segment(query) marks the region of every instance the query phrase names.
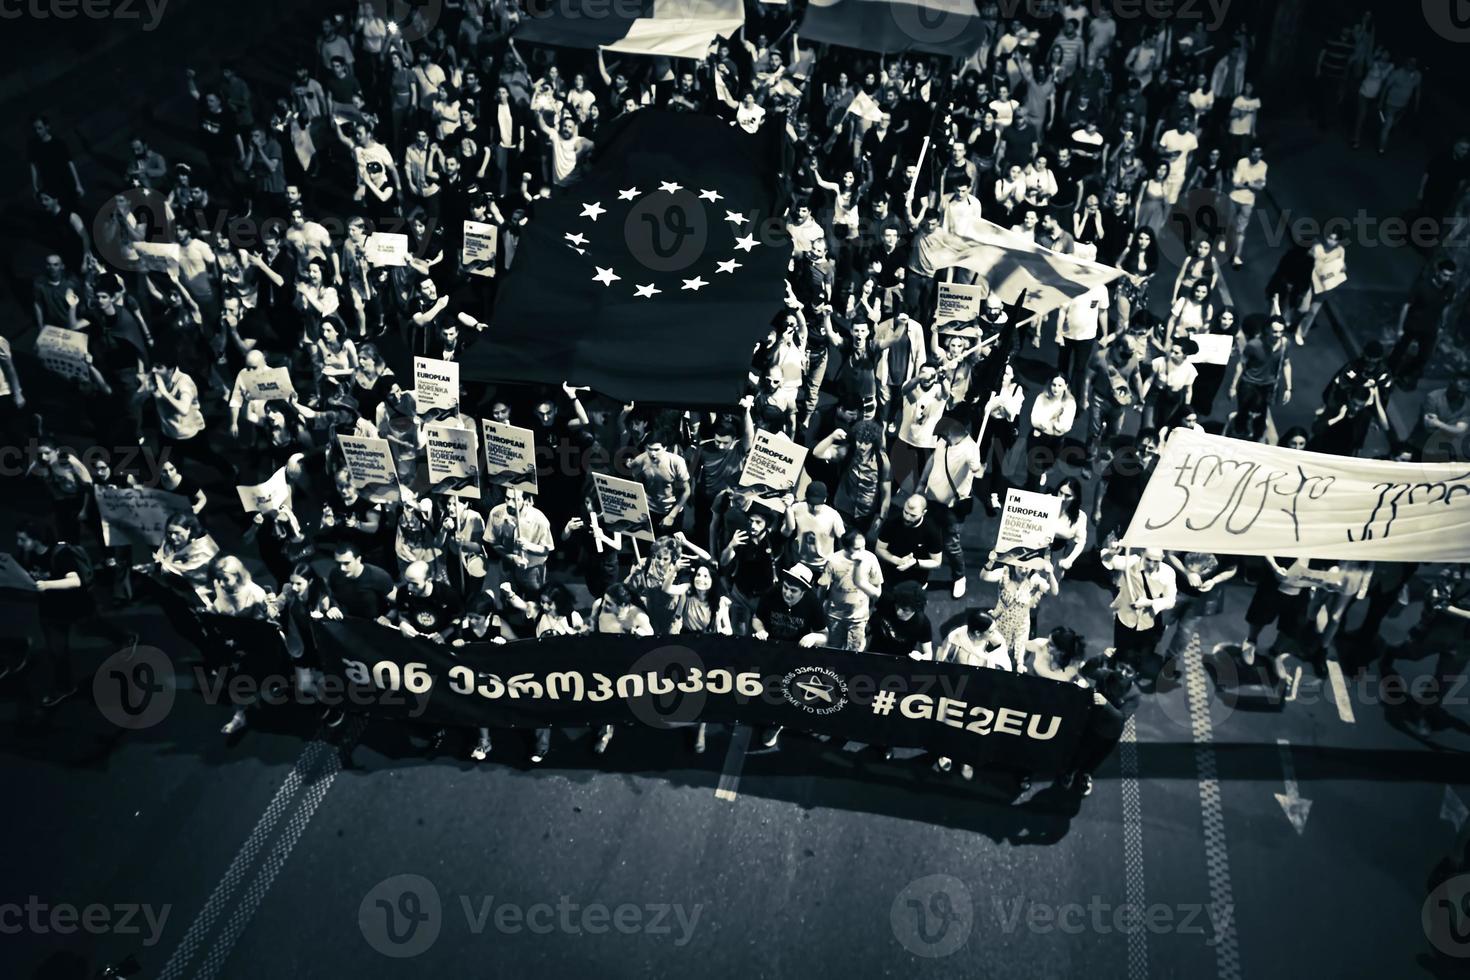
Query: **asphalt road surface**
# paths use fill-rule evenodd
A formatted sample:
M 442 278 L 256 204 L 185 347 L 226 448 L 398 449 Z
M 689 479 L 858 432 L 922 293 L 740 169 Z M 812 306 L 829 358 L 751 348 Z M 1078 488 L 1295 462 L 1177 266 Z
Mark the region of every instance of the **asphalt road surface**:
M 171 706 L 138 730 L 119 727 L 85 694 L 46 717 L 35 712 L 36 677 L 0 684 L 0 755 L 4 760 L 8 842 L 0 856 L 0 971 L 14 977 L 81 978 L 133 956 L 145 978 L 372 977 L 831 977 L 1388 978 L 1464 976 L 1470 950 L 1469 878 L 1432 890 L 1432 870 L 1464 841 L 1470 782 L 1463 728 L 1419 738 L 1402 726 L 1402 694 L 1375 679 L 1307 678 L 1281 711 L 1231 710 L 1218 699 L 1198 657 L 1238 637 L 1247 592 L 1237 586 L 1157 694 L 1148 697 L 1085 800 L 1041 782 L 1024 793 L 1003 774 L 937 775 L 924 761 L 787 734 L 775 752 L 741 729 L 714 729 L 706 754 L 693 754 L 686 732 L 626 729 L 599 758 L 584 731 L 558 731 L 549 760 L 531 768 L 522 735 L 498 732 L 489 761 L 467 762 L 470 734 L 457 733 L 433 756 L 424 731 L 355 719 L 327 732 L 311 711 L 290 706 L 259 712 L 245 736 L 228 746 L 218 730 L 230 711 L 193 690 L 193 654 L 146 608 L 128 620 L 184 679 Z M 159 150 L 193 120 L 181 80 L 139 69 L 208 40 L 217 51 L 246 50 L 273 18 L 219 31 L 195 3 L 136 43 L 89 66 L 91 87 L 61 81 L 28 96 L 63 128 L 83 123 L 98 142 L 83 148 L 82 168 L 113 167 L 142 110 Z M 1079 581 L 1041 607 L 1043 629 L 1065 621 L 1092 638 L 1110 634 L 1105 592 Z M 1346 355 L 1332 332 L 1321 329 L 1295 357 L 1300 391 L 1317 391 Z M 1276 257 L 1264 246 L 1229 283 L 1241 296 L 1257 297 Z M 278 78 L 290 60 L 262 47 L 257 66 Z M 10 202 L 1 218 L 8 233 L 25 229 L 24 205 Z M 988 548 L 989 526 L 976 524 L 965 542 L 973 558 Z M 1337 179 L 1330 168 L 1302 167 L 1319 191 Z M 89 670 L 115 651 L 93 643 L 81 655 Z M 15 253 L 8 271 L 29 276 L 34 256 Z M 1451 712 L 1467 719 L 1466 690 L 1452 692 Z M 1390 621 L 1389 641 L 1401 638 L 1411 610 Z M 1287 407 L 1279 424 L 1297 423 L 1310 409 Z M 936 622 L 958 608 L 935 594 Z M 1272 165 L 1287 183 L 1293 160 L 1278 156 Z

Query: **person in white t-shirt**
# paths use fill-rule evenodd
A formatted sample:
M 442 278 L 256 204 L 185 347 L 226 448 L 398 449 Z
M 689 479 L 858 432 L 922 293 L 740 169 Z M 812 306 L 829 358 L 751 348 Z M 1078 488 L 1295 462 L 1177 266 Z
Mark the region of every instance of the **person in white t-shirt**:
M 933 362 L 925 362 L 915 377 L 901 387 L 901 415 L 898 430 L 898 443 L 893 450 L 894 460 L 893 487 L 900 489 L 909 475 L 919 476 L 938 442 L 934 430 L 942 416 L 948 401 L 948 388 L 943 376 Z
M 1252 145 L 1249 155 L 1238 160 L 1231 176 L 1231 189 L 1229 193 L 1233 213 L 1231 230 L 1232 234 L 1231 251 L 1233 268 L 1243 267 L 1243 251 L 1250 219 L 1256 204 L 1257 194 L 1266 188 L 1268 167 L 1263 158 L 1264 149 L 1259 145 Z
M 1188 171 L 1191 155 L 1199 146 L 1198 140 L 1191 127 L 1189 116 L 1182 115 L 1173 129 L 1167 131 L 1160 137 L 1159 148 L 1164 159 L 1168 160 L 1169 170 L 1164 189 L 1167 202 L 1171 205 L 1177 203 Z
M 1240 156 L 1245 156 L 1256 134 L 1257 122 L 1262 103 L 1252 82 L 1246 81 L 1241 93 L 1235 97 L 1231 104 L 1228 130 L 1232 146 Z
M 558 187 L 566 187 L 576 182 L 580 177 L 583 160 L 595 147 L 592 141 L 578 135 L 571 116 L 564 116 L 555 130 L 546 124 L 538 114 L 533 116 L 538 127 L 549 142 L 552 152 L 552 183 Z
M 1086 387 L 1093 350 L 1099 336 L 1107 332 L 1110 298 L 1107 284 L 1099 284 L 1074 300 L 1060 314 L 1057 336 L 1059 350 L 1057 371 L 1069 379 L 1069 387 L 1084 404 L 1088 399 Z
M 817 553 L 823 557 L 829 557 L 836 549 L 837 543 L 846 530 L 840 513 L 828 504 L 828 486 L 820 481 L 813 481 L 807 487 L 802 501 L 792 504 L 787 510 L 784 522 L 784 534 L 794 542 L 801 539 L 809 532 L 813 534 Z

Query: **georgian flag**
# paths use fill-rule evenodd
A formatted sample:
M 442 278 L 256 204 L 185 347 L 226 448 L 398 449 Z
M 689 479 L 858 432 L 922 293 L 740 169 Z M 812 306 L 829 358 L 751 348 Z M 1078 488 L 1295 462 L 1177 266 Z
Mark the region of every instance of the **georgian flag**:
M 969 224 L 970 236 L 962 237 L 940 229 L 930 247 L 938 246 L 934 254 L 937 268 L 958 267 L 977 273 L 1005 303 L 1015 303 L 1024 292 L 1027 315 L 1042 316 L 1064 306 L 1098 286 L 1107 284 L 1124 274 L 1121 270 L 1042 247 L 1025 236 L 988 221 L 980 220 Z
M 702 60 L 717 36 L 731 36 L 744 24 L 743 0 L 528 0 L 527 13 L 513 33 L 518 40 L 580 48 L 605 48 L 611 51 Z

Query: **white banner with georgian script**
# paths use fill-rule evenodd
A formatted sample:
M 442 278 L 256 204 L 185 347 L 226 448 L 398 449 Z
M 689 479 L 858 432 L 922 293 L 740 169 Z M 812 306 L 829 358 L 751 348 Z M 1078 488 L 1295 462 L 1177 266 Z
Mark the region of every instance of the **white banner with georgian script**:
M 1470 463 L 1398 463 L 1284 449 L 1178 428 L 1168 438 L 1122 543 L 1127 546 L 1223 554 L 1377 561 L 1470 562 Z

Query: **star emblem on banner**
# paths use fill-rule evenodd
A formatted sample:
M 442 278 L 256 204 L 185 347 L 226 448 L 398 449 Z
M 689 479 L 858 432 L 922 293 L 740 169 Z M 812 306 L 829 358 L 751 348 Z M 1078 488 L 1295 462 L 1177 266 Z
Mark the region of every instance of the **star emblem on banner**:
M 583 274 L 607 291 L 609 296 L 653 300 L 673 293 L 698 293 L 715 284 L 711 281 L 722 274 L 735 277 L 746 265 L 734 257 L 739 253 L 751 254 L 763 243 L 754 234 L 753 213 L 711 208 L 727 198 L 718 188 L 688 188 L 673 180 L 660 180 L 656 189 L 624 188 L 595 200 L 569 202 L 580 212 L 567 212 L 572 221 L 582 219 L 592 222 L 561 235 L 567 246 L 588 259 L 591 271 Z

